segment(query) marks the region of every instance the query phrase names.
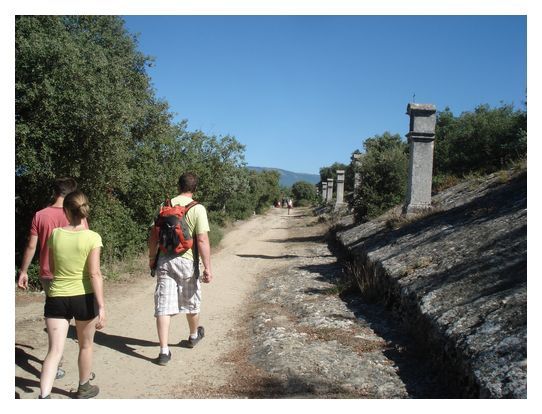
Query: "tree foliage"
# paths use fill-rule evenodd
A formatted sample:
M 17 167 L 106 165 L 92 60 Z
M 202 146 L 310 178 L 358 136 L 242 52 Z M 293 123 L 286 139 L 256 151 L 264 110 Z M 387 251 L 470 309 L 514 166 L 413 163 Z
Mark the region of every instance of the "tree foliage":
M 435 175 L 445 174 L 459 176 L 472 172 L 488 173 L 504 167 L 512 161 L 526 157 L 527 145 L 527 115 L 525 111 L 516 110 L 510 105 L 503 105 L 497 108 L 491 108 L 487 105 L 480 105 L 473 111 L 463 113 L 456 118 L 448 108 L 438 114 L 436 133 L 434 157 L 434 169 Z
M 497 108 L 491 108 L 487 105 L 480 105 L 472 111 L 463 113 L 457 117 L 447 108 L 438 114 L 434 150 L 434 161 L 433 188 L 456 182 L 463 176 L 470 173 L 490 173 L 505 167 L 512 162 L 526 157 L 527 145 L 527 115 L 525 111 L 515 109 L 510 105 L 503 105 Z M 353 205 L 357 221 L 364 221 L 379 215 L 388 209 L 405 201 L 408 160 L 408 145 L 400 139 L 399 135 L 384 134 L 367 139 L 363 145 L 365 151 L 362 155 L 361 164 L 357 171 L 361 177 L 361 186 L 355 196 Z M 324 168 L 320 173 L 329 174 Z
M 316 189 L 314 185 L 308 182 L 304 181 L 298 181 L 292 185 L 291 189 L 294 200 L 297 205 L 311 204 L 317 202 L 318 196 Z
M 208 136 L 201 131 L 189 132 L 186 121 L 174 123 L 167 102 L 157 99 L 146 70 L 153 60 L 137 51 L 137 39 L 128 33 L 121 18 L 113 16 L 17 16 L 16 21 L 16 201 L 16 253 L 20 254 L 25 241 L 32 215 L 51 201 L 50 187 L 55 177 L 72 175 L 89 198 L 91 205 L 90 226 L 102 235 L 105 255 L 109 258 L 119 257 L 142 248 L 158 204 L 167 197 L 176 195 L 178 176 L 185 171 L 194 171 L 201 180 L 195 198 L 207 206 L 210 218 L 220 223 L 231 218 L 242 218 L 254 211 L 262 213 L 279 192 L 278 177 L 272 174 L 249 173 L 244 162 L 244 146 L 231 136 Z
M 354 210 L 357 221 L 365 221 L 380 214 L 403 201 L 406 193 L 408 161 L 408 147 L 398 134 L 393 135 L 386 131 L 383 135 L 379 135 L 366 139 L 364 143 L 364 152 L 362 156 L 361 166 L 358 171 L 360 175 L 362 184 L 354 198 Z

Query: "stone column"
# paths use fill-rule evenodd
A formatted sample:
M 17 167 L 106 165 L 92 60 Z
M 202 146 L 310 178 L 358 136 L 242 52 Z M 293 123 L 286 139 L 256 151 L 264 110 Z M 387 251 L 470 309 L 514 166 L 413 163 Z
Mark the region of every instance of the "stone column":
M 335 208 L 336 210 L 344 206 L 344 188 L 345 174 L 345 170 L 338 170 L 336 171 L 337 177 L 336 199 Z
M 351 161 L 354 171 L 354 193 L 356 193 L 361 184 L 361 174 L 357 171 L 361 164 L 361 154 L 356 152 L 352 154 Z
M 327 181 L 323 181 L 322 183 L 321 181 L 321 196 L 323 201 L 325 202 L 327 199 Z
M 326 201 L 327 203 L 331 203 L 333 194 L 333 178 L 328 178 L 327 181 L 327 194 Z
M 436 117 L 436 107 L 431 104 L 424 104 L 410 103 L 407 107 L 407 113 L 410 117 L 410 127 L 407 136 L 409 144 L 409 169 L 407 195 L 405 204 L 402 211 L 406 214 L 413 213 L 429 209 L 431 208 L 431 193 L 433 158 L 433 152 L 435 135 Z

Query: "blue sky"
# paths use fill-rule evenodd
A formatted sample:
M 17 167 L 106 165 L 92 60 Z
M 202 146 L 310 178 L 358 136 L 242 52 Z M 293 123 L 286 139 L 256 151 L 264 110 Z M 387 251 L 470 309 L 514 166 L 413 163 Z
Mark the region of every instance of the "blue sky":
M 484 103 L 497 106 L 504 102 L 524 109 L 527 84 L 526 16 L 489 16 L 123 16 L 130 33 L 139 33 L 139 47 L 142 52 L 155 58 L 155 64 L 149 71 L 157 96 L 168 101 L 177 120 L 188 119 L 188 130 L 201 130 L 210 135 L 232 135 L 246 147 L 245 157 L 248 165 L 280 168 L 297 172 L 317 174 L 320 168 L 336 162 L 348 163 L 353 150 L 362 149 L 363 139 L 388 131 L 404 136 L 408 130 L 407 104 L 412 101 L 435 104 L 439 110 L 447 106 L 457 115 Z

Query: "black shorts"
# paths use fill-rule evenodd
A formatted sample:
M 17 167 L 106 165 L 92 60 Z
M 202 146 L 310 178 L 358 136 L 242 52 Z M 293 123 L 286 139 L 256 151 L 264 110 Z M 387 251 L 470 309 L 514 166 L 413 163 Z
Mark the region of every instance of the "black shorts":
M 95 297 L 94 293 L 81 295 L 64 297 L 47 297 L 45 302 L 44 313 L 45 318 L 50 318 L 71 320 L 73 317 L 75 320 L 84 321 L 94 319 L 97 315 L 95 308 Z

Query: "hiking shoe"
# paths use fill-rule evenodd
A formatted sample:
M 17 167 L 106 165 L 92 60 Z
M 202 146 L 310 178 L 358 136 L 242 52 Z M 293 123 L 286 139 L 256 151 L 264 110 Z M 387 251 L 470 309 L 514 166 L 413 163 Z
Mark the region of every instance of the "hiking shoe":
M 60 379 L 64 377 L 65 376 L 65 372 L 62 368 L 58 368 L 57 371 L 55 378 L 56 379 Z
M 188 341 L 187 347 L 190 348 L 194 348 L 197 344 L 204 336 L 204 328 L 203 326 L 199 326 L 197 330 L 197 338 L 193 339 L 189 336 Z
M 99 387 L 95 385 L 91 385 L 89 381 L 88 380 L 85 384 L 81 385 L 79 385 L 77 392 L 75 396 L 76 399 L 88 399 L 96 396 L 99 392 Z
M 168 354 L 164 354 L 160 353 L 157 359 L 157 361 L 158 365 L 165 366 L 170 361 L 171 357 L 171 352 L 170 350 Z
M 51 399 L 50 393 L 49 395 L 48 395 L 45 397 L 40 396 L 42 395 L 38 395 L 38 399 Z

